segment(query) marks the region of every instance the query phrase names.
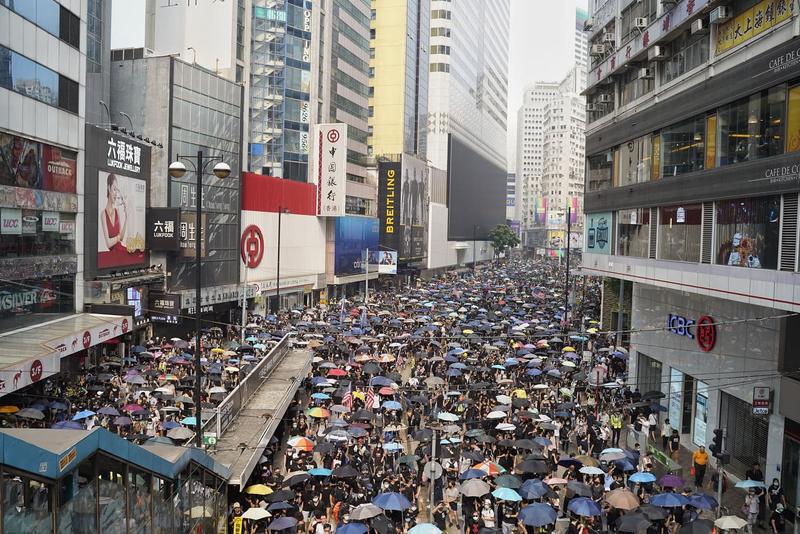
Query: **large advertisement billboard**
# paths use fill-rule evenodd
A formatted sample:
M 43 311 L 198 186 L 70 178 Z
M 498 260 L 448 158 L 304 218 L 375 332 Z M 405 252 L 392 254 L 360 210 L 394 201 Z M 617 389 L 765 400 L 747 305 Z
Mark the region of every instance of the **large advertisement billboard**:
M 97 187 L 98 197 L 103 202 L 98 202 L 97 249 L 97 268 L 102 269 L 138 265 L 144 263 L 145 249 L 145 232 L 147 185 L 145 180 L 132 178 L 119 174 L 99 170 Z
M 77 163 L 77 152 L 38 142 L 26 138 L 5 133 L 0 133 L 0 185 L 14 186 L 66 193 L 76 193 Z
M 427 255 L 427 231 L 429 214 L 428 205 L 429 169 L 425 163 L 417 158 L 404 154 L 400 162 L 378 162 L 378 208 L 380 224 L 380 242 L 383 248 L 396 250 L 399 263 L 423 262 Z
M 129 267 L 142 267 L 148 265 L 149 259 L 146 244 L 146 215 L 149 204 L 148 189 L 150 174 L 150 146 L 114 132 L 87 125 L 86 130 L 86 158 L 85 187 L 86 209 L 84 240 L 85 250 L 98 252 L 85 255 L 85 272 L 88 279 L 92 279 L 101 271 Z
M 348 216 L 335 219 L 335 240 L 334 271 L 337 276 L 342 276 L 364 273 L 363 258 L 366 249 L 379 250 L 379 226 L 377 218 Z
M 347 125 L 343 123 L 319 124 L 314 127 L 314 136 L 313 171 L 317 188 L 317 216 L 345 216 L 346 180 Z
M 450 134 L 449 139 L 448 166 L 448 240 L 457 241 L 488 240 L 488 234 L 496 226 L 505 222 L 505 205 L 507 172 L 505 168 L 499 166 L 479 153 L 456 135 Z
M 400 246 L 400 238 L 401 184 L 402 164 L 398 162 L 380 161 L 378 165 L 378 211 L 380 242 L 385 248 L 399 250 Z

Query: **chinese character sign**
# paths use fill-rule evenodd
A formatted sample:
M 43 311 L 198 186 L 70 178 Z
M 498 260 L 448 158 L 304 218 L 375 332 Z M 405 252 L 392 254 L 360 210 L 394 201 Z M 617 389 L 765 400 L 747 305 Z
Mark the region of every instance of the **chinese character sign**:
M 317 188 L 317 214 L 321 216 L 332 217 L 345 215 L 346 171 L 347 131 L 345 124 L 340 123 L 334 124 L 321 124 L 314 127 L 314 165 L 313 170 Z

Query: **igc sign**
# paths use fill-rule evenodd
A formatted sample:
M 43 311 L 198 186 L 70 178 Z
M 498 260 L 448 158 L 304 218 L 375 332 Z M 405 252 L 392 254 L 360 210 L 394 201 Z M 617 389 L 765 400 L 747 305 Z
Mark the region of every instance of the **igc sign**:
M 714 347 L 716 340 L 716 327 L 713 319 L 709 316 L 702 316 L 695 321 L 679 315 L 669 314 L 667 322 L 667 330 L 672 333 L 680 336 L 684 336 L 696 341 L 698 346 L 702 351 L 707 352 L 711 351 Z

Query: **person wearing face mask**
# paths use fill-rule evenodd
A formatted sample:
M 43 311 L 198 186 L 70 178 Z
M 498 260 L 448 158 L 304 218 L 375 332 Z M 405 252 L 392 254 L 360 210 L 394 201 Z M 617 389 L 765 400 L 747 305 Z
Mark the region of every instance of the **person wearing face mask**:
M 495 512 L 490 499 L 485 499 L 480 514 L 481 519 L 483 523 L 486 528 L 495 528 Z
M 467 519 L 466 524 L 466 532 L 469 534 L 478 534 L 481 530 L 485 526 L 481 518 L 479 511 L 475 510 Z

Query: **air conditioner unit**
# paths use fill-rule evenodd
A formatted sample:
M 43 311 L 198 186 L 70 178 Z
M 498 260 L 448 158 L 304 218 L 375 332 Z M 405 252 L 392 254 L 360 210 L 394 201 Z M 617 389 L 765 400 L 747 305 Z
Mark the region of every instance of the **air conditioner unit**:
M 646 29 L 646 28 L 648 24 L 648 19 L 645 17 L 639 17 L 634 19 L 633 23 L 633 27 L 637 29 L 642 30 Z
M 709 16 L 709 20 L 711 24 L 718 24 L 730 19 L 732 15 L 730 6 L 719 6 L 711 11 Z
M 663 9 L 670 9 L 676 5 L 677 4 L 677 0 L 661 0 L 661 5 Z
M 598 97 L 598 102 L 600 103 L 607 104 L 612 102 L 612 96 L 609 94 L 600 94 Z
M 589 17 L 584 23 L 583 29 L 584 31 L 588 31 L 592 29 L 593 27 L 593 18 Z
M 615 36 L 612 32 L 608 32 L 603 35 L 603 42 L 608 43 L 614 43 L 615 41 Z
M 638 72 L 638 78 L 641 79 L 653 79 L 654 77 L 654 69 L 648 68 L 640 68 Z
M 699 35 L 708 33 L 709 30 L 708 25 L 705 20 L 701 18 L 694 21 L 691 25 L 691 34 L 693 35 L 697 34 Z
M 593 44 L 591 48 L 591 55 L 600 56 L 604 55 L 605 53 L 605 45 L 603 44 Z
M 586 106 L 586 111 L 589 112 L 595 112 L 600 111 L 600 109 L 597 105 L 592 103 L 588 103 Z
M 667 58 L 667 49 L 663 46 L 652 46 L 648 51 L 648 60 L 652 61 L 653 60 L 663 60 Z

